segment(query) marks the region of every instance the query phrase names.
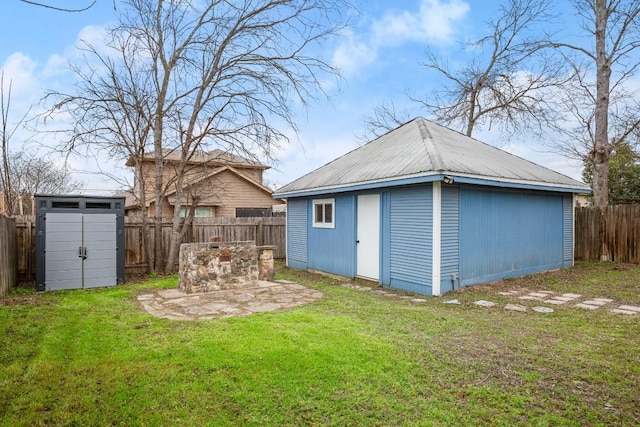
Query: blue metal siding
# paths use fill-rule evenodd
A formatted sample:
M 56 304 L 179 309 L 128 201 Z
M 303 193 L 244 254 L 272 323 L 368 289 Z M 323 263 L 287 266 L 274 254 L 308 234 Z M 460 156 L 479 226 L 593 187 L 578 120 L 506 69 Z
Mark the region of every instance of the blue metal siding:
M 445 293 L 459 287 L 459 191 L 457 186 L 447 185 L 442 185 L 441 231 L 441 293 Z M 452 275 L 455 275 L 456 279 L 452 281 Z
M 563 263 L 563 199 L 561 195 L 538 192 L 527 192 L 476 188 L 461 186 L 460 191 L 460 272 L 462 285 L 471 285 L 562 267 Z
M 330 196 L 323 196 L 318 198 L 335 198 L 334 215 L 335 228 L 316 228 L 312 227 L 311 208 L 307 216 L 308 226 L 308 268 L 319 270 L 348 277 L 355 277 L 356 269 L 356 197 L 352 195 L 337 195 L 336 197 Z M 308 203 L 313 203 L 311 198 Z
M 573 226 L 574 220 L 573 195 L 564 195 L 563 198 L 563 266 L 568 267 L 573 265 L 574 257 L 574 252 Z
M 432 187 L 428 185 L 390 190 L 389 223 L 389 286 L 428 295 L 432 295 L 432 286 L 431 282 L 432 268 Z
M 389 191 L 381 192 L 381 206 L 380 219 L 381 223 L 380 240 L 380 248 L 381 254 L 380 267 L 381 273 L 379 282 L 383 285 L 390 285 L 390 195 Z
M 307 235 L 308 199 L 289 199 L 287 203 L 287 265 L 292 268 L 303 269 L 307 269 Z

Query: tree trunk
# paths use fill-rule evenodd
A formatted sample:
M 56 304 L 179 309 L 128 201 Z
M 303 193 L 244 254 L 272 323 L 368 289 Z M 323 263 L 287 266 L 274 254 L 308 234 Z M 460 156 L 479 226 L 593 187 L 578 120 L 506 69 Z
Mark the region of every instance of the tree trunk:
M 608 116 L 610 89 L 611 63 L 606 51 L 606 30 L 608 17 L 607 0 L 595 0 L 595 10 L 596 26 L 595 30 L 596 44 L 596 102 L 594 115 L 595 125 L 595 135 L 594 148 L 590 154 L 593 165 L 593 182 L 594 204 L 600 208 L 600 259 L 605 262 L 611 258 L 605 241 L 606 233 L 606 208 L 608 204 L 608 163 L 611 150 L 608 134 Z

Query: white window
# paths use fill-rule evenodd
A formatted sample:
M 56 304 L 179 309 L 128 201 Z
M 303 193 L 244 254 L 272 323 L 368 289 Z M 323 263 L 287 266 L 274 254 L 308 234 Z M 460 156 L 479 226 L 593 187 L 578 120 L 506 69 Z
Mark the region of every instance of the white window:
M 334 199 L 320 199 L 318 200 L 313 200 L 313 227 L 320 228 L 335 228 L 334 219 Z
M 207 207 L 196 207 L 195 214 L 194 216 L 198 218 L 210 218 L 211 216 L 211 208 Z M 181 208 L 180 215 L 181 217 L 185 217 L 189 214 L 190 208 Z

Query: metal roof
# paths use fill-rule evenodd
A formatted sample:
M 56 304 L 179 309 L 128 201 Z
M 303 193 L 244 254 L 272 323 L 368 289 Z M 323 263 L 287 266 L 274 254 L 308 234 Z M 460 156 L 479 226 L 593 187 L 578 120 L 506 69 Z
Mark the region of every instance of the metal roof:
M 584 192 L 589 189 L 585 184 L 559 173 L 422 118 L 416 118 L 282 187 L 275 192 L 274 197 L 284 197 L 314 190 L 348 191 L 352 187 L 359 184 L 376 183 L 383 184 L 388 181 L 397 181 L 403 178 L 427 177 L 437 175 L 446 174 L 469 179 L 480 179 L 485 181 L 570 189 L 574 189 L 578 192 Z

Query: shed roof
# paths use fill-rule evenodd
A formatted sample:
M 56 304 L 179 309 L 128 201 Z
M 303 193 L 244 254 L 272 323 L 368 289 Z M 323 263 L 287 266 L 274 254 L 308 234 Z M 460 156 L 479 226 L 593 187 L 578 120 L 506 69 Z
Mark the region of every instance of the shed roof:
M 415 180 L 422 178 L 424 182 L 442 179 L 443 174 L 451 175 L 459 182 L 485 181 L 490 184 L 497 183 L 536 188 L 550 188 L 587 192 L 589 187 L 574 179 L 422 118 L 416 118 L 282 187 L 274 193 L 274 197 L 286 197 L 324 190 L 333 192 L 348 191 L 359 185 L 366 184 L 380 187 L 411 178 Z

